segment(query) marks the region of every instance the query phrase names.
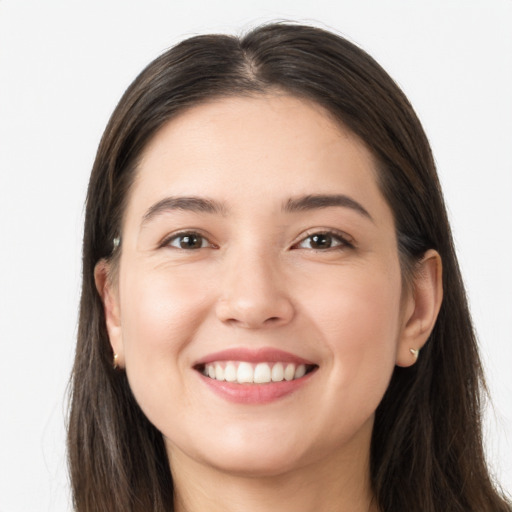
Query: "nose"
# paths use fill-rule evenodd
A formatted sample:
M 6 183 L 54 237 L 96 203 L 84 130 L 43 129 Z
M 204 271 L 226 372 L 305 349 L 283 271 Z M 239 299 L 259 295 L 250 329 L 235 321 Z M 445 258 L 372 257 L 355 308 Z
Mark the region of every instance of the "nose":
M 240 255 L 225 262 L 224 274 L 221 279 L 222 285 L 216 307 L 216 315 L 222 322 L 244 328 L 251 329 L 284 326 L 291 321 L 295 313 L 293 303 L 286 290 L 286 278 L 279 269 L 279 265 L 271 257 L 259 254 L 245 255 Z

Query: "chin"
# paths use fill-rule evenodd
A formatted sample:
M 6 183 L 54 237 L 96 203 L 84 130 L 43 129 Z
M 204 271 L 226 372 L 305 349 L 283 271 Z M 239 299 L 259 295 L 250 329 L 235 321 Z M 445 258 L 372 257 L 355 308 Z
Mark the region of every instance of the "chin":
M 170 461 L 180 463 L 181 455 L 201 466 L 210 468 L 224 473 L 242 477 L 254 478 L 273 477 L 281 475 L 308 464 L 308 450 L 299 450 L 298 447 L 306 447 L 309 443 L 291 436 L 272 428 L 265 429 L 265 433 L 258 429 L 242 429 L 232 426 L 228 428 L 224 428 L 219 436 L 190 436 L 189 439 L 200 440 L 192 444 L 182 439 L 173 444 L 167 439 L 166 443 Z
M 271 448 L 262 447 L 256 444 L 256 446 L 249 448 L 224 451 L 220 460 L 216 459 L 207 461 L 210 465 L 220 471 L 241 477 L 256 478 L 274 477 L 288 473 L 293 470 L 297 469 L 304 465 L 302 458 L 297 456 L 297 453 L 292 453 L 292 450 L 288 451 L 278 450 Z

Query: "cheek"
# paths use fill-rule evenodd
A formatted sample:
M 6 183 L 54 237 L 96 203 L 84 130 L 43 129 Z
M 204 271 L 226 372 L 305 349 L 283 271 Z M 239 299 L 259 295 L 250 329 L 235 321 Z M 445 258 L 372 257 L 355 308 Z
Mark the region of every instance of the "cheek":
M 400 314 L 401 284 L 400 270 L 398 265 L 373 268 L 367 266 L 358 270 L 349 269 L 340 272 L 336 275 L 325 276 L 314 288 L 309 285 L 307 308 L 315 311 L 311 318 L 318 318 L 317 326 L 324 330 L 336 347 L 338 343 L 364 347 L 390 338 L 395 338 L 398 333 Z
M 367 403 L 369 412 L 377 406 L 385 391 L 395 365 L 397 348 L 400 335 L 400 308 L 401 286 L 399 267 L 385 271 L 354 273 L 349 277 L 332 280 L 330 287 L 324 287 L 321 292 L 312 296 L 309 304 L 311 312 L 310 317 L 315 319 L 316 330 L 328 352 L 326 359 L 331 371 L 330 390 L 345 403 Z M 363 412 L 360 407 L 354 406 L 351 410 Z
M 184 371 L 188 368 L 186 364 L 186 349 L 207 313 L 199 283 L 189 279 L 173 279 L 163 273 L 141 273 L 137 276 L 135 272 L 122 283 L 121 323 L 126 371 L 131 388 L 137 401 L 150 420 L 158 426 L 167 422 L 167 415 L 172 413 L 171 404 L 180 404 L 183 394 L 182 384 Z
M 124 299 L 121 305 L 121 310 L 123 341 L 127 358 L 136 351 L 138 357 L 153 359 L 157 354 L 178 353 L 187 344 L 206 312 L 206 308 L 200 283 L 193 279 L 178 279 L 167 276 L 163 273 L 140 273 L 139 276 L 126 278 L 123 294 Z

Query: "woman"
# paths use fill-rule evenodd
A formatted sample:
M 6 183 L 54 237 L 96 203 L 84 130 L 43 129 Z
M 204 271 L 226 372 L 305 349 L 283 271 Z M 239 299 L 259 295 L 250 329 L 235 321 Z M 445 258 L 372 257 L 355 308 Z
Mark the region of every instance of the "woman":
M 227 36 L 199 36 L 183 42 L 152 62 L 131 85 L 119 103 L 101 141 L 89 185 L 84 238 L 83 287 L 68 439 L 76 511 L 314 510 L 319 511 L 511 511 L 490 480 L 482 448 L 480 416 L 481 367 L 440 188 L 428 142 L 418 120 L 403 93 L 373 59 L 346 40 L 317 28 L 285 24 L 260 27 L 240 39 Z

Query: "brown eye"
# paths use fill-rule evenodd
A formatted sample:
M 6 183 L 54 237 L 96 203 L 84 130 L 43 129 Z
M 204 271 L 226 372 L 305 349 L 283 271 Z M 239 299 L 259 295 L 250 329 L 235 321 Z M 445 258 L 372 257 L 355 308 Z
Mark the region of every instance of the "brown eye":
M 316 234 L 311 236 L 309 244 L 311 248 L 318 249 L 322 249 L 331 248 L 333 241 L 331 236 L 327 234 Z
M 310 235 L 305 238 L 296 245 L 296 248 L 318 250 L 326 250 L 336 248 L 342 249 L 346 247 L 352 247 L 352 245 L 340 235 L 334 233 L 324 232 L 318 232 Z
M 207 247 L 210 245 L 207 239 L 200 235 L 201 234 L 190 232 L 192 233 L 182 233 L 177 235 L 173 237 L 168 241 L 166 245 L 176 248 L 187 250 L 193 250 L 202 248 Z

